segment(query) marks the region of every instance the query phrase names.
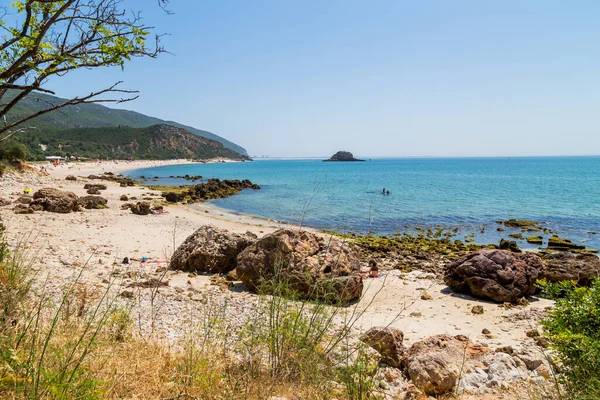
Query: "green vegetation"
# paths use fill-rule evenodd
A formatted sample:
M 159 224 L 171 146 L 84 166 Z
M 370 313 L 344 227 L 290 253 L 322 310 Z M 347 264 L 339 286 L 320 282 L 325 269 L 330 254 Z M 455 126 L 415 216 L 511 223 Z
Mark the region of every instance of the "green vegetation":
M 511 238 L 518 239 L 522 240 L 523 239 L 523 235 L 520 233 L 515 233 L 513 234 L 512 234 L 507 235 Z
M 119 128 L 124 127 L 145 128 L 157 125 L 168 125 L 183 129 L 203 138 L 214 140 L 222 144 L 225 148 L 243 155 L 248 155 L 244 148 L 210 132 L 183 125 L 176 122 L 163 120 L 131 111 L 110 108 L 97 104 L 82 104 L 63 107 L 60 112 L 56 111 L 45 114 L 25 123 L 24 126 L 34 127 L 26 132 L 20 133 L 17 137 L 29 137 L 28 142 L 34 142 L 29 147 L 39 147 L 39 143 L 35 138 L 41 139 L 49 135 L 53 137 L 62 132 L 72 130 L 82 132 L 81 128 Z M 35 96 L 31 96 L 24 99 L 15 106 L 7 116 L 8 120 L 17 119 L 43 109 L 48 104 L 58 104 L 66 100 L 52 96 L 36 93 Z M 9 98 L 14 97 L 16 91 L 11 91 L 5 97 Z M 110 132 L 118 132 L 118 130 L 106 130 Z
M 25 261 L 24 248 L 10 254 L 2 243 L 0 230 L 0 392 L 0 398 L 37 399 L 163 398 L 234 399 L 266 399 L 272 396 L 292 396 L 305 399 L 338 398 L 364 400 L 376 398 L 374 376 L 379 358 L 360 344 L 350 344 L 349 335 L 353 326 L 364 310 L 298 301 L 281 281 L 274 296 L 260 296 L 256 311 L 244 325 L 233 329 L 229 306 L 206 295 L 196 312 L 194 327 L 174 345 L 162 342 L 151 334 L 143 335 L 134 326 L 130 302 L 115 295 L 123 290 L 112 280 L 103 288 L 86 285 L 80 278 L 85 267 L 57 293 L 33 288 L 32 266 Z M 153 310 L 147 310 L 150 315 L 155 315 Z
M 26 132 L 19 135 L 18 140 L 25 145 L 34 159 L 44 159 L 46 155 L 109 159 L 171 159 L 184 158 L 200 160 L 221 157 L 241 160 L 246 158 L 224 147 L 221 143 L 194 135 L 186 130 L 166 125 L 156 125 L 146 128 L 116 127 L 92 128 L 78 128 L 63 130 L 50 130 Z
M 537 244 L 541 245 L 543 242 L 543 237 L 541 236 L 528 236 L 527 238 L 526 236 L 526 241 L 531 244 Z
M 539 223 L 535 221 L 520 220 L 512 219 L 508 219 L 510 220 L 503 221 L 504 225 L 508 227 L 521 228 L 535 228 L 539 227 Z
M 543 324 L 551 341 L 551 345 L 561 365 L 562 379 L 567 389 L 564 394 L 569 398 L 576 399 L 600 399 L 600 280 L 596 279 L 590 287 L 577 287 L 575 282 L 563 282 L 555 284 L 544 283 L 541 285 L 544 292 L 556 300 L 555 306 Z

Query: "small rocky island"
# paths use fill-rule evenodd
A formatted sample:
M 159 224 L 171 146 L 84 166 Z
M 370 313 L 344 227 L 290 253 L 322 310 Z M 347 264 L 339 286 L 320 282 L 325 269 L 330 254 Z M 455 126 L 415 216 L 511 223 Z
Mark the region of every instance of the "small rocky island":
M 358 159 L 354 158 L 353 154 L 349 152 L 345 151 L 339 151 L 333 155 L 330 159 L 324 160 L 322 161 L 329 162 L 364 162 L 365 160 Z

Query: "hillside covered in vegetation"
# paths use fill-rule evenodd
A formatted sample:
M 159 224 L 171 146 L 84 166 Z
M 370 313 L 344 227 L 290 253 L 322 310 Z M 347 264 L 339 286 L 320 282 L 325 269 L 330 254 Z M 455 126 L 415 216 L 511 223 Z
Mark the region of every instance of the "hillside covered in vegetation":
M 25 123 L 39 131 L 49 130 L 54 131 L 72 128 L 97 127 L 112 127 L 127 126 L 137 128 L 141 128 L 164 124 L 182 128 L 196 135 L 219 142 L 225 147 L 243 155 L 247 155 L 247 151 L 242 147 L 213 133 L 177 123 L 173 121 L 168 121 L 127 110 L 115 109 L 96 104 L 82 104 L 64 107 L 63 109 L 39 116 Z M 66 100 L 57 97 L 39 93 L 35 93 L 22 100 L 6 115 L 9 122 L 17 118 L 33 114 L 52 105 L 59 104 Z M 16 91 L 9 91 L 5 96 L 5 100 L 9 100 L 15 96 Z
M 184 129 L 163 124 L 144 128 L 118 127 L 78 128 L 55 130 L 33 130 L 18 135 L 18 140 L 26 146 L 32 158 L 40 160 L 47 156 L 60 156 L 108 159 L 177 159 L 181 158 L 203 160 L 217 157 L 221 157 L 239 160 L 245 160 L 249 158 L 223 146 L 222 143 L 196 135 Z

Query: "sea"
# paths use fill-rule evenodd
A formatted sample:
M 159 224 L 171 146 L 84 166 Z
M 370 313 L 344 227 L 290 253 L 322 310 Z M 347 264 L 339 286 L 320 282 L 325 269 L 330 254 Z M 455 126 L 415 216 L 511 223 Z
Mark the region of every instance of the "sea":
M 476 244 L 496 243 L 521 229 L 497 230 L 502 226 L 496 221 L 514 218 L 536 221 L 554 233 L 588 247 L 600 248 L 600 157 L 513 157 L 509 158 L 374 158 L 361 162 L 324 162 L 320 159 L 258 159 L 252 162 L 175 165 L 130 171 L 128 175 L 138 180 L 143 175 L 149 183 L 165 185 L 183 185 L 191 182 L 173 176 L 200 175 L 204 178 L 247 179 L 261 186 L 260 190 L 247 189 L 234 197 L 209 201 L 212 205 L 235 213 L 327 230 L 385 235 L 440 227 L 446 230 L 458 229 L 453 239 L 463 239 L 473 233 Z M 538 247 L 521 240 L 516 240 L 522 248 Z M 524 232 L 524 236 L 538 234 Z

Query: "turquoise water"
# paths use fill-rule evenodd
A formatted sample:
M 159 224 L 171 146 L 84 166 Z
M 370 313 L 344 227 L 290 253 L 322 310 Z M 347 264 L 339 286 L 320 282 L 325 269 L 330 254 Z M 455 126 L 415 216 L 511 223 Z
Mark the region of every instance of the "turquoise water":
M 179 175 L 201 175 L 205 178 L 248 179 L 261 186 L 261 191 L 247 190 L 236 196 L 211 202 L 217 206 L 240 213 L 254 215 L 284 222 L 300 223 L 317 228 L 361 232 L 372 231 L 383 234 L 409 230 L 416 226 L 433 227 L 460 228 L 462 235 L 474 231 L 478 242 L 494 242 L 514 231 L 498 232 L 495 220 L 512 218 L 534 220 L 564 236 L 596 248 L 600 247 L 600 238 L 589 231 L 600 231 L 600 157 L 550 157 L 546 158 L 375 159 L 360 163 L 325 163 L 318 160 L 260 160 L 244 163 L 199 164 L 152 168 L 130 172 L 130 176 L 158 177 L 159 184 L 190 184 L 186 181 L 167 178 Z M 380 193 L 384 187 L 392 193 L 385 197 Z

